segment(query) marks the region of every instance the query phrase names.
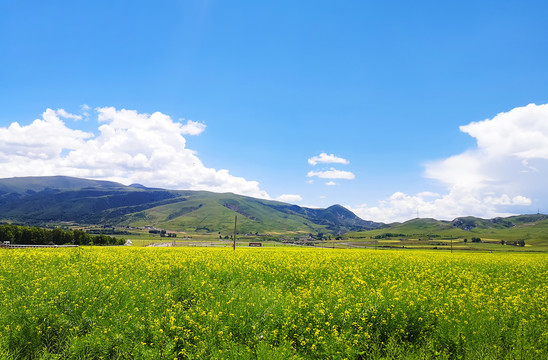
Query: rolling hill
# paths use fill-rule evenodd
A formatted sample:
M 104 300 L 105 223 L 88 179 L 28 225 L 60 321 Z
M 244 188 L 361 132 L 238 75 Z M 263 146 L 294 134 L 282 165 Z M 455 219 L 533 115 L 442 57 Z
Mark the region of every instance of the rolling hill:
M 29 177 L 0 179 L 0 221 L 36 225 L 67 223 L 121 226 L 151 226 L 178 231 L 230 232 L 234 225 L 234 216 L 238 215 L 238 228 L 240 232 L 248 233 L 285 232 L 322 232 L 337 233 L 377 228 L 383 224 L 363 220 L 340 205 L 334 205 L 325 209 L 312 209 L 275 201 L 259 199 L 228 193 L 216 193 L 204 191 L 170 190 L 145 187 L 141 185 L 133 185 L 127 186 L 112 182 L 91 180 L 59 176 L 52 177 Z
M 113 182 L 82 179 L 62 176 L 49 177 L 28 177 L 0 179 L 0 222 L 40 226 L 66 224 L 142 227 L 148 226 L 175 231 L 217 233 L 230 234 L 234 228 L 234 217 L 238 215 L 238 230 L 242 233 L 285 233 L 289 232 L 347 234 L 351 239 L 368 239 L 386 235 L 414 239 L 439 238 L 467 238 L 476 237 L 509 241 L 525 240 L 529 243 L 548 244 L 548 216 L 540 214 L 512 216 L 504 218 L 484 219 L 473 217 L 460 217 L 450 221 L 430 219 L 413 219 L 402 223 L 384 224 L 363 220 L 339 204 L 323 209 L 308 208 L 276 201 L 260 199 L 228 193 L 217 193 L 205 191 L 173 190 L 146 187 L 136 184 L 127 186 Z
M 531 214 L 506 217 L 504 218 L 483 219 L 475 217 L 460 217 L 450 221 L 443 221 L 432 219 L 414 219 L 401 223 L 387 225 L 371 230 L 364 230 L 347 234 L 350 238 L 355 239 L 401 238 L 410 239 L 470 239 L 474 237 L 493 242 L 514 242 L 522 240 L 529 244 L 548 249 L 548 215 L 540 214 Z

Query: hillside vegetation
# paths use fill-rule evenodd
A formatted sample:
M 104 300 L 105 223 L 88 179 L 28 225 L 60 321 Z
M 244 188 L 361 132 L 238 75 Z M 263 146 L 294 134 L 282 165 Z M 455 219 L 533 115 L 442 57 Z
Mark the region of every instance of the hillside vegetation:
M 339 205 L 334 205 L 326 209 L 311 209 L 285 203 L 254 198 L 228 193 L 216 193 L 204 191 L 171 190 L 148 188 L 138 185 L 126 186 L 116 183 L 57 176 L 59 177 L 36 177 L 0 179 L 0 221 L 36 225 L 63 223 L 86 224 L 139 227 L 148 226 L 163 228 L 175 231 L 226 233 L 234 230 L 234 216 L 238 216 L 238 228 L 240 232 L 248 233 L 319 232 L 343 233 L 354 230 L 372 229 L 382 225 L 369 221 L 364 221 L 351 212 Z
M 457 218 L 452 221 L 441 221 L 433 219 L 415 219 L 404 222 L 387 225 L 377 229 L 368 231 L 351 232 L 346 235 L 351 239 L 363 242 L 380 241 L 380 245 L 413 248 L 435 247 L 442 248 L 449 248 L 452 240 L 454 249 L 469 249 L 478 248 L 488 250 L 509 250 L 508 246 L 519 246 L 520 243 L 525 245 L 522 250 L 548 251 L 548 215 L 534 214 L 491 219 L 487 220 L 475 217 L 465 217 Z M 474 245 L 476 239 L 481 240 Z
M 234 221 L 236 216 L 238 233 L 277 236 L 288 234 L 328 234 L 338 239 L 343 235 L 346 240 L 317 245 L 344 247 L 380 247 L 533 251 L 548 251 L 548 216 L 540 214 L 513 216 L 505 218 L 483 219 L 475 217 L 460 217 L 450 221 L 441 221 L 433 219 L 413 219 L 403 223 L 383 224 L 361 219 L 341 205 L 334 205 L 324 209 L 313 209 L 290 204 L 227 193 L 149 188 L 137 184 L 128 186 L 111 182 L 58 176 L 54 177 L 32 177 L 0 179 L 0 222 L 37 226 L 80 226 L 87 225 L 104 227 L 153 228 L 192 234 L 208 234 L 212 237 L 226 236 L 234 232 Z
M 91 235 L 79 229 L 71 230 L 63 230 L 58 228 L 49 230 L 36 227 L 32 227 L 11 225 L 0 225 L 0 244 L 7 242 L 11 244 L 36 245 L 124 245 L 125 240 L 118 238 L 102 234 L 98 235 Z

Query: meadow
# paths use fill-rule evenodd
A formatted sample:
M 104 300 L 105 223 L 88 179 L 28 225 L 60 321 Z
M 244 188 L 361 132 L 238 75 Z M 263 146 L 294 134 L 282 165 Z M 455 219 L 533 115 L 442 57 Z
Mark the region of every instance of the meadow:
M 537 252 L 548 252 L 548 220 L 545 215 L 539 214 L 523 215 L 488 220 L 471 217 L 457 218 L 451 222 L 432 219 L 414 219 L 385 228 L 381 228 L 368 231 L 352 232 L 345 235 L 353 246 L 403 247 L 417 249 L 438 249 L 449 250 L 453 245 L 453 249 L 462 250 L 485 251 L 514 251 Z M 475 243 L 471 240 L 478 237 L 482 242 Z M 525 246 L 515 246 L 522 241 Z
M 548 355 L 548 254 L 541 254 L 374 250 L 271 247 L 260 248 L 194 248 L 79 247 L 67 249 L 0 250 L 0 358 L 5 359 L 290 359 L 389 359 L 393 358 L 422 359 L 546 359 Z

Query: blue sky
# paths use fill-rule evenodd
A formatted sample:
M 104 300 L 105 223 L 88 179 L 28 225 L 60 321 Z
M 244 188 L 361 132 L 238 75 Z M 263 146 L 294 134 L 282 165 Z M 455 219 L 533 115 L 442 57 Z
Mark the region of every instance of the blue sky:
M 380 221 L 401 221 L 419 216 L 446 219 L 467 215 L 490 217 L 510 214 L 548 212 L 548 192 L 544 186 L 548 167 L 548 90 L 548 5 L 542 1 L 388 1 L 384 2 L 362 1 L 164 1 L 160 2 L 114 1 L 75 2 L 67 1 L 3 1 L 0 10 L 0 177 L 61 174 L 164 187 L 228 191 L 319 207 L 342 203 L 363 218 Z

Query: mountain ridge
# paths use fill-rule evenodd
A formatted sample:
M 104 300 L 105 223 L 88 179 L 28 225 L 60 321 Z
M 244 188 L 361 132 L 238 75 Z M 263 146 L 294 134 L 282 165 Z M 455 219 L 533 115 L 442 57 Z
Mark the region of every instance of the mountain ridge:
M 0 221 L 36 225 L 66 222 L 80 224 L 122 226 L 153 226 L 184 231 L 229 232 L 233 229 L 234 216 L 238 216 L 239 228 L 244 232 L 328 232 L 336 234 L 374 230 L 397 233 L 417 233 L 463 231 L 497 231 L 548 221 L 548 215 L 539 214 L 519 215 L 486 219 L 470 216 L 458 217 L 452 220 L 441 220 L 422 218 L 387 224 L 362 219 L 341 205 L 336 204 L 323 209 L 309 208 L 273 200 L 267 200 L 229 193 L 188 190 L 171 190 L 147 187 L 139 184 L 125 185 L 109 181 L 84 179 L 64 176 L 36 177 L 0 178 Z
M 490 219 L 484 219 L 472 216 L 458 217 L 450 221 L 424 218 L 415 218 L 402 223 L 396 223 L 374 229 L 347 233 L 346 236 L 351 239 L 364 241 L 371 241 L 371 239 L 396 239 L 396 244 L 402 245 L 406 247 L 415 246 L 419 248 L 428 247 L 428 241 L 432 241 L 433 245 L 444 245 L 443 240 L 457 239 L 461 247 L 467 247 L 466 242 L 475 240 L 497 245 L 518 244 L 524 244 L 534 251 L 548 251 L 548 215 L 538 213 L 534 214 L 517 215 L 506 217 L 498 217 Z M 494 250 L 509 249 L 495 247 Z
M 347 209 L 339 205 L 333 205 L 326 209 L 313 209 L 271 200 L 265 200 L 229 193 L 216 193 L 204 191 L 182 190 L 170 190 L 146 187 L 137 183 L 128 186 L 108 181 L 83 179 L 64 176 L 51 177 L 24 177 L 0 179 L 0 220 L 34 225 L 61 222 L 72 222 L 80 224 L 102 224 L 122 226 L 139 226 L 150 225 L 178 230 L 191 231 L 226 232 L 233 227 L 233 217 L 239 213 L 239 228 L 245 232 L 321 232 L 342 233 L 359 230 L 376 228 L 383 224 L 361 219 Z

